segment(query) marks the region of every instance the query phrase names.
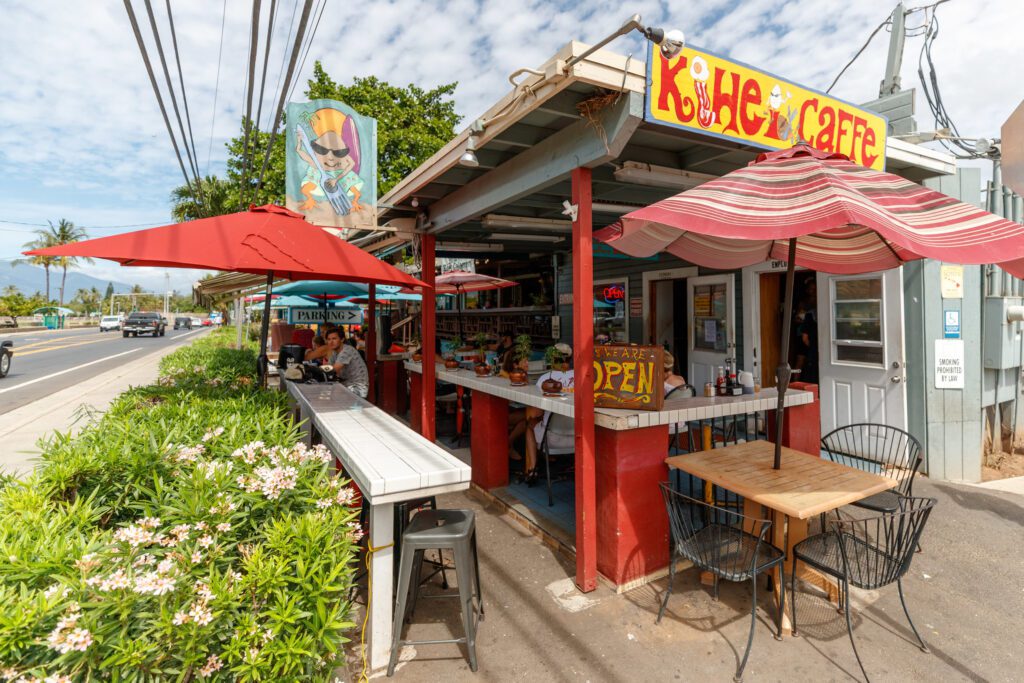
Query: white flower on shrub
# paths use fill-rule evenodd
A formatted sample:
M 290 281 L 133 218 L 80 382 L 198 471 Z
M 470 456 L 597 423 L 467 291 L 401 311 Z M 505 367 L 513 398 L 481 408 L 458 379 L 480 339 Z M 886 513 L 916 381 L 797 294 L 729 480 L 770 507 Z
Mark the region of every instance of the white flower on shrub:
M 202 445 L 197 445 L 192 447 L 184 446 L 179 447 L 177 453 L 173 456 L 175 461 L 180 462 L 191 463 L 196 462 L 197 458 L 201 456 L 205 453 L 205 447 Z
M 140 556 L 134 561 L 132 566 L 136 568 L 144 566 L 149 566 L 155 562 L 155 557 L 149 553 L 145 553 Z
M 185 612 L 179 612 L 176 612 L 172 620 L 173 625 L 178 626 L 188 623 L 190 619 L 189 615 Z
M 195 592 L 202 600 L 207 601 L 215 599 L 212 591 L 206 583 L 200 581 L 195 584 Z
M 199 521 L 194 524 L 194 529 L 198 531 L 205 531 L 209 528 L 205 521 Z
M 159 518 L 143 517 L 136 522 L 141 527 L 148 529 L 155 529 L 159 527 L 161 521 Z
M 215 515 L 226 515 L 235 510 L 237 506 L 234 502 L 227 498 L 225 493 L 221 493 L 217 495 L 220 502 L 210 507 L 209 512 Z
M 67 597 L 70 593 L 70 588 L 66 587 L 59 583 L 54 583 L 44 591 L 44 596 L 47 600 L 51 600 L 59 593 L 61 598 Z M 4 677 L 1 674 L 0 677 Z
M 236 458 L 240 458 L 248 464 L 253 464 L 262 456 L 265 449 L 265 444 L 261 441 L 255 441 L 238 448 L 230 455 Z
M 149 594 L 157 596 L 166 594 L 174 590 L 176 583 L 175 578 L 161 576 L 156 572 L 150 572 L 135 578 L 135 592 L 142 594 Z
M 338 490 L 335 499 L 336 503 L 341 506 L 349 506 L 354 502 L 355 492 L 351 487 L 345 487 Z
M 201 547 L 205 549 L 210 547 L 214 542 L 214 538 L 208 534 L 204 535 L 198 539 L 198 543 Z
M 224 522 L 216 525 L 216 530 L 219 532 L 225 533 L 231 530 L 232 526 L 229 522 Z
M 200 670 L 199 675 L 204 678 L 211 676 L 215 672 L 222 668 L 223 664 L 218 655 L 212 653 L 205 664 Z
M 154 533 L 148 529 L 135 525 L 130 525 L 119 529 L 114 534 L 114 540 L 126 543 L 133 547 L 137 547 L 151 543 L 154 539 Z
M 48 638 L 48 646 L 62 654 L 73 651 L 85 651 L 92 642 L 92 636 L 88 629 L 77 627 L 77 623 L 81 616 L 80 612 L 76 611 L 60 619 Z
M 218 428 L 212 429 L 207 430 L 207 431 L 202 438 L 202 442 L 207 442 L 221 435 L 225 430 L 224 426 L 219 426 Z
M 316 505 L 319 509 L 325 509 L 331 507 L 334 503 L 333 499 L 328 498 L 326 499 L 321 499 L 317 500 Z
M 213 479 L 216 475 L 218 469 L 223 468 L 226 473 L 230 473 L 233 468 L 233 463 L 229 462 L 208 462 L 197 464 L 196 469 L 201 472 L 204 473 L 207 479 Z
M 98 577 L 94 577 L 87 580 L 86 584 L 93 587 L 97 587 L 102 592 L 107 592 L 129 588 L 132 582 L 123 569 L 119 569 L 105 578 Z
M 80 559 L 75 562 L 75 567 L 83 572 L 87 572 L 96 567 L 101 563 L 96 557 L 95 553 L 85 553 Z M 15 562 L 17 558 L 11 557 L 11 563 Z
M 194 551 L 191 556 L 191 564 L 199 564 L 202 560 L 202 553 L 199 551 Z
M 347 524 L 349 530 L 349 534 L 353 541 L 357 542 L 363 538 L 364 532 L 361 526 L 358 521 L 352 521 Z
M 156 570 L 158 574 L 167 574 L 171 572 L 175 565 L 173 558 L 166 558 L 158 563 Z
M 212 611 L 208 608 L 205 599 L 194 604 L 189 611 L 188 615 L 194 623 L 200 626 L 204 626 L 212 622 L 213 618 Z

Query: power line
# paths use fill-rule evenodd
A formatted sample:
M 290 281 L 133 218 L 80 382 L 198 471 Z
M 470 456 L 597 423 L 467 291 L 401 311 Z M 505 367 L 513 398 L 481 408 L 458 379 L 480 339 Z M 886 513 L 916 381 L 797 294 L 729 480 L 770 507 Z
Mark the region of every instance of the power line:
M 168 19 L 172 41 L 172 46 L 179 77 L 182 98 L 188 132 L 188 145 L 191 149 L 191 154 L 194 159 L 194 171 L 197 176 L 196 180 L 199 200 L 202 206 L 209 208 L 207 203 L 199 174 L 199 164 L 191 122 L 186 90 L 183 78 L 183 71 L 181 66 L 180 57 L 171 7 L 170 0 L 165 0 Z
M 164 104 L 141 33 L 138 22 L 131 4 L 131 0 L 123 0 L 140 51 L 155 95 L 176 155 L 180 169 L 185 180 L 186 186 L 190 185 L 190 179 L 187 172 Z
M 281 82 L 288 62 L 289 52 L 286 47 L 282 52 L 282 59 L 276 84 L 275 83 L 274 92 L 279 92 L 281 87 Z M 292 37 L 295 27 L 295 19 L 297 15 L 297 11 L 299 0 L 294 0 L 293 5 L 292 14 L 289 23 L 289 31 L 285 41 L 285 46 L 291 44 Z
M 221 67 L 224 38 L 224 32 L 226 16 L 226 10 L 227 0 L 223 0 L 222 15 L 222 19 L 218 57 L 218 62 L 215 83 L 215 93 L 213 101 L 213 109 L 211 121 L 211 128 L 208 152 L 208 156 L 204 175 L 209 175 L 209 169 L 214 137 L 215 124 L 217 112 L 217 105 L 219 90 L 219 82 Z
M 264 55 L 257 108 L 257 112 L 255 121 L 257 129 L 259 131 L 261 121 L 262 105 L 263 105 L 267 71 L 271 49 L 273 35 L 276 19 L 276 12 L 277 0 L 271 0 L 271 6 L 267 29 L 267 35 L 264 50 Z
M 298 72 L 300 74 L 302 73 L 310 48 L 314 38 L 327 3 L 322 0 L 319 9 L 319 13 L 313 28 L 309 35 L 309 39 L 306 45 L 300 64 Z M 294 90 L 298 83 L 298 78 L 292 84 L 291 89 L 288 95 L 288 99 L 292 98 L 294 94 Z
M 885 26 L 891 23 L 891 16 L 888 17 L 873 30 L 867 40 L 850 60 L 842 69 L 825 92 L 828 94 L 837 83 L 850 66 L 855 62 L 868 46 L 878 32 Z
M 252 127 L 252 102 L 254 91 L 256 56 L 258 45 L 258 35 L 261 0 L 253 0 L 253 4 L 250 37 L 249 63 L 247 76 L 245 128 L 242 165 L 242 181 L 240 189 L 240 210 L 244 210 L 245 189 L 248 184 L 248 179 L 251 156 L 249 146 L 249 140 Z
M 89 226 L 78 226 L 85 229 L 96 230 L 154 226 L 163 225 L 163 222 L 148 222 L 148 223 L 117 225 Z M 37 223 L 0 219 L 0 223 L 18 225 L 38 227 L 48 227 L 50 223 Z

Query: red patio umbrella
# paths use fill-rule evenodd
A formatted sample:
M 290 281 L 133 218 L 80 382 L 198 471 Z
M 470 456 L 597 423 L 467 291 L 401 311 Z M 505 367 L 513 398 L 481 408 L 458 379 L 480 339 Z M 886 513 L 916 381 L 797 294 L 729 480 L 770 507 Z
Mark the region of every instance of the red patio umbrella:
M 416 287 L 427 286 L 418 280 L 318 227 L 306 222 L 302 215 L 277 205 L 266 205 L 241 212 L 78 242 L 61 246 L 29 251 L 25 255 L 90 257 L 116 261 L 126 266 L 140 266 L 209 269 L 267 275 L 267 296 L 271 295 L 272 282 L 276 278 L 295 280 L 336 280 Z M 265 301 L 260 353 L 261 365 L 265 363 L 270 303 L 268 297 Z
M 595 238 L 626 254 L 644 258 L 664 250 L 696 264 L 723 269 L 732 269 L 780 258 L 788 261 L 781 361 L 777 370 L 778 390 L 777 425 L 781 435 L 784 397 L 790 376 L 788 353 L 795 265 L 830 273 L 853 274 L 892 268 L 914 259 L 929 258 L 964 264 L 1006 263 L 1024 271 L 1024 227 L 896 175 L 861 167 L 842 154 L 822 152 L 802 142 L 789 149 L 759 155 L 750 165 L 707 183 L 623 216 L 620 222 L 595 233 Z M 779 467 L 781 447 L 777 442 L 775 468 Z

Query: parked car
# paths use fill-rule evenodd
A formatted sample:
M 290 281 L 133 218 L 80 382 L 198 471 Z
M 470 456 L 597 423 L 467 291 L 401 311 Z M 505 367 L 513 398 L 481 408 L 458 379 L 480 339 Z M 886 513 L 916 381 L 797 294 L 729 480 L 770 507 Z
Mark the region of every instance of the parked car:
M 175 318 L 173 329 L 192 329 L 193 325 L 192 318 L 179 316 Z
M 197 317 L 191 317 L 192 327 L 197 328 L 202 326 L 203 322 L 201 318 Z
M 99 331 L 103 332 L 113 330 L 118 330 L 121 328 L 122 320 L 118 315 L 106 315 L 101 318 L 99 325 Z
M 131 336 L 135 337 L 141 334 L 150 334 L 155 337 L 158 336 L 164 336 L 166 327 L 166 321 L 159 313 L 151 312 L 133 312 L 127 318 L 122 327 L 123 337 Z
M 206 318 L 202 320 L 202 326 L 206 327 L 207 326 L 213 326 L 213 322 L 210 318 Z
M 18 324 L 16 318 L 13 316 L 2 316 L 0 319 L 0 328 L 17 328 Z
M 2 341 L 0 344 L 0 378 L 6 377 L 10 370 L 13 353 L 13 342 L 9 341 Z

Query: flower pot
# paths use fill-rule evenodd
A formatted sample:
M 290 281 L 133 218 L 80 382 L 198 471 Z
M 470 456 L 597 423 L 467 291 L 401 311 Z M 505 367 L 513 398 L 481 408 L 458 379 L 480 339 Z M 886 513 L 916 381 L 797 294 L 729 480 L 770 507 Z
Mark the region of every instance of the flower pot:
M 489 376 L 491 373 L 490 367 L 485 364 L 478 364 L 474 366 L 474 371 L 476 375 L 482 377 Z
M 516 370 L 509 373 L 509 380 L 511 385 L 516 386 L 524 386 L 527 382 L 527 375 L 524 371 Z
M 446 369 L 453 370 L 457 370 L 459 366 L 459 362 L 454 359 L 446 359 L 444 363 Z
M 418 362 L 417 363 L 422 361 L 422 354 L 420 353 L 413 353 L 411 358 L 414 362 Z
M 560 395 L 563 384 L 561 382 L 552 378 L 548 378 L 542 382 L 541 387 L 543 393 L 547 395 Z

